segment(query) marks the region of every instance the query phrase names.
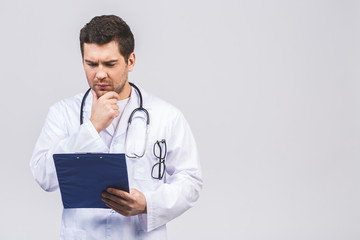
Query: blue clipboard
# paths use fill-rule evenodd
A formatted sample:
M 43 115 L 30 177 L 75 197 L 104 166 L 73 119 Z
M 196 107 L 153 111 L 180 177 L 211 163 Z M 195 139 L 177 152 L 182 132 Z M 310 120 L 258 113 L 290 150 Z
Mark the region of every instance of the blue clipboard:
M 129 192 L 128 178 L 125 154 L 90 153 L 83 153 L 81 154 L 54 154 L 53 156 L 63 204 L 64 208 L 108 208 L 101 199 L 101 193 L 109 187 L 117 188 L 118 189 Z

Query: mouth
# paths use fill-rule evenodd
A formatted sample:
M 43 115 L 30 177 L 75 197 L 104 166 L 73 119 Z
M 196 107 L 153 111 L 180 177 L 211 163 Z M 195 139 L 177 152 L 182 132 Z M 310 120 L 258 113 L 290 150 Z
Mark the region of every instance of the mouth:
M 98 84 L 94 85 L 100 90 L 102 90 L 102 91 L 107 89 L 109 86 L 110 85 L 104 84 Z

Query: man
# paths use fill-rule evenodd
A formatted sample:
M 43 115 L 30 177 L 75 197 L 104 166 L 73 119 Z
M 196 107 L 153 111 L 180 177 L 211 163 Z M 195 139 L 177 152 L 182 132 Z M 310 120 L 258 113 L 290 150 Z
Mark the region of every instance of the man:
M 135 64 L 134 43 L 133 35 L 127 24 L 119 17 L 111 15 L 94 17 L 80 32 L 80 42 L 84 68 L 91 93 L 84 99 L 83 124 L 79 124 L 81 105 L 84 94 L 79 94 L 71 98 L 62 100 L 50 108 L 46 121 L 36 145 L 30 164 L 33 176 L 44 190 L 51 191 L 58 189 L 58 182 L 53 157 L 53 153 L 97 152 L 110 153 L 123 153 L 144 147 L 144 151 L 140 150 L 137 158 L 126 157 L 129 179 L 130 193 L 109 187 L 100 197 L 109 208 L 67 208 L 63 210 L 61 234 L 60 239 L 154 239 L 158 240 L 166 239 L 166 223 L 180 215 L 194 205 L 198 198 L 202 185 L 201 172 L 195 142 L 190 129 L 182 114 L 174 107 L 140 89 L 139 93 L 128 81 L 128 72 L 132 71 Z M 127 130 L 127 123 L 133 110 L 139 107 L 141 103 L 145 110 L 137 112 L 132 118 L 136 126 Z M 146 122 L 146 110 L 149 114 L 150 121 L 148 134 L 144 133 L 141 122 Z M 143 98 L 142 104 L 140 99 L 140 93 Z

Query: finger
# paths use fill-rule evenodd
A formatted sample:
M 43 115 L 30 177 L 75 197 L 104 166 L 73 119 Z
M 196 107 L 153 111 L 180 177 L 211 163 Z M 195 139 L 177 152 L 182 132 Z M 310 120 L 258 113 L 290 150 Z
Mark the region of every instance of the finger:
M 109 196 L 107 197 L 109 198 L 102 197 L 102 199 L 101 200 L 106 204 L 115 210 L 120 211 L 128 211 L 126 212 L 132 211 L 133 207 L 134 207 L 133 204 L 132 204 L 125 200 L 120 198 L 113 195 Z
M 114 110 L 114 116 L 113 114 L 114 118 L 115 118 L 119 116 L 120 114 L 119 110 Z
M 106 198 L 102 198 L 102 201 L 106 204 L 110 206 L 115 210 L 126 211 L 131 211 L 132 209 L 133 208 L 129 205 L 125 203 L 125 204 L 117 202 L 111 200 Z
M 140 193 L 137 189 L 130 189 L 130 194 L 133 198 L 137 200 L 137 196 L 139 196 L 139 192 Z
M 128 200 L 112 194 L 105 192 L 103 192 L 102 195 L 102 200 L 106 200 L 110 201 L 115 202 L 121 205 L 128 205 L 129 201 Z
M 131 195 L 127 192 L 117 189 L 113 188 L 108 188 L 107 191 L 109 193 L 122 198 L 126 200 L 128 200 L 135 201 L 136 199 Z
M 133 195 L 138 193 L 140 191 L 136 190 L 138 189 L 132 188 L 130 190 L 130 195 Z
M 130 201 L 126 197 L 122 192 L 121 190 L 117 191 L 117 193 L 113 192 L 115 191 L 109 192 L 109 190 L 112 191 L 109 188 L 107 191 L 103 191 L 102 193 L 102 197 L 104 198 L 111 199 L 114 201 L 116 201 L 116 199 L 122 199 L 124 201 Z
M 119 110 L 119 106 L 116 104 L 117 105 L 113 104 L 112 103 L 111 108 L 114 110 Z
M 106 101 L 104 105 L 110 109 L 118 110 L 119 108 L 118 104 L 117 103 L 117 102 L 114 103 L 109 100 L 106 100 Z
M 119 94 L 115 93 L 117 92 L 112 91 L 105 93 L 102 97 L 105 99 L 116 99 L 118 102 L 120 99 L 120 98 Z
M 112 99 L 108 99 L 107 102 L 114 105 L 117 105 L 118 100 L 114 98 L 110 98 Z
M 98 98 L 94 90 L 91 90 L 91 91 L 93 98 L 93 103 L 95 103 L 98 99 Z
M 121 208 L 120 208 L 114 204 L 110 202 L 108 203 L 105 202 L 105 205 L 114 210 L 122 215 L 127 216 L 131 215 L 130 214 L 130 211 L 124 210 Z

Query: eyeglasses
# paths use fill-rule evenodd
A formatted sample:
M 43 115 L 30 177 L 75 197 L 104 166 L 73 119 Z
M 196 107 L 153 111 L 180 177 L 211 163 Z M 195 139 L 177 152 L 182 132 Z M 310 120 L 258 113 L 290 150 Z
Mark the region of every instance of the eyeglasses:
M 158 161 L 152 168 L 151 176 L 155 179 L 159 179 L 160 181 L 163 177 L 165 172 L 166 167 L 165 163 L 165 159 L 167 154 L 167 147 L 165 139 L 160 140 L 162 141 L 156 141 L 154 145 L 153 150 L 154 155 L 158 160 Z

